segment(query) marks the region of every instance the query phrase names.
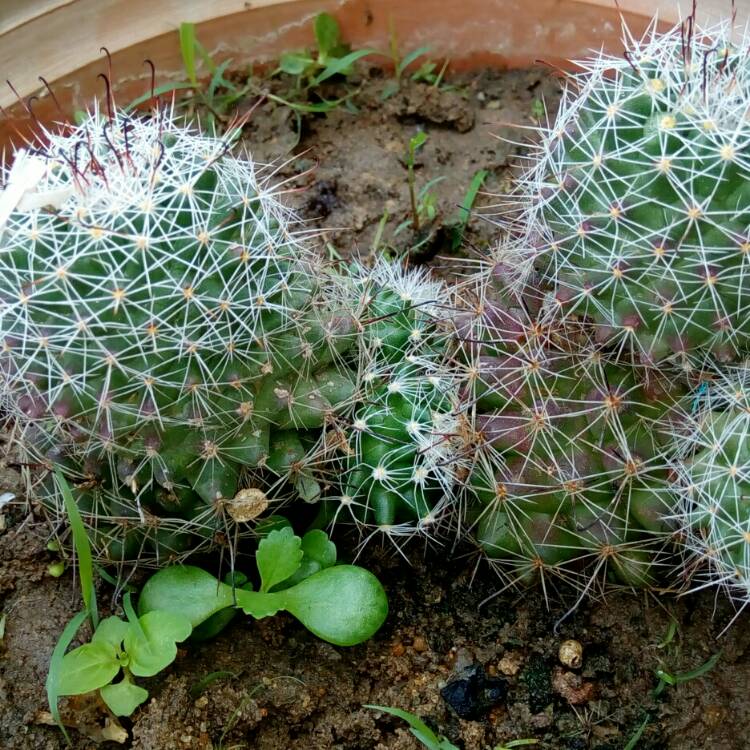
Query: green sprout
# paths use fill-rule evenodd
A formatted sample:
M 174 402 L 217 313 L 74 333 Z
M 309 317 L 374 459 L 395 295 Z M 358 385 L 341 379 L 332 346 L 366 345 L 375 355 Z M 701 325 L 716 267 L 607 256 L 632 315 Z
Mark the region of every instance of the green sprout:
M 365 569 L 351 565 L 336 565 L 336 549 L 322 530 L 312 530 L 302 538 L 295 535 L 289 526 L 273 530 L 260 541 L 256 555 L 261 587 L 256 591 L 240 588 L 218 581 L 213 575 L 195 566 L 173 566 L 159 571 L 146 582 L 139 600 L 140 614 L 162 610 L 185 614 L 193 628 L 204 626 L 226 611 L 237 607 L 256 619 L 272 616 L 283 610 L 290 613 L 315 635 L 335 645 L 352 646 L 369 639 L 382 625 L 387 615 L 388 605 L 383 587 L 374 575 Z

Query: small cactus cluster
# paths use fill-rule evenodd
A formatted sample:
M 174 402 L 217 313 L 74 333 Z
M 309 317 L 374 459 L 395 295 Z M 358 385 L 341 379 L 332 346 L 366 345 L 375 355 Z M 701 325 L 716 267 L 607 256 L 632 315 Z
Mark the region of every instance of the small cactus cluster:
M 692 578 L 723 584 L 745 603 L 748 599 L 749 514 L 743 487 L 747 479 L 746 371 L 740 363 L 750 354 L 750 210 L 749 138 L 750 71 L 747 38 L 734 40 L 730 23 L 701 31 L 692 19 L 664 34 L 653 24 L 640 41 L 626 32 L 624 57 L 596 54 L 567 78 L 558 115 L 539 132 L 515 192 L 508 198 L 507 225 L 510 235 L 474 280 L 473 323 L 460 333 L 465 362 L 472 371 L 475 448 L 473 466 L 467 485 L 473 534 L 489 559 L 511 581 L 557 576 L 593 592 L 603 576 L 629 586 L 689 587 Z M 709 562 L 701 575 L 697 560 Z
M 354 523 L 365 542 L 378 533 L 396 544 L 411 537 L 470 536 L 508 583 L 565 581 L 585 593 L 599 593 L 608 581 L 631 587 L 675 588 L 674 564 L 684 546 L 682 578 L 689 578 L 697 559 L 709 561 L 707 580 L 723 583 L 743 602 L 750 600 L 750 513 L 746 499 L 749 375 L 740 363 L 750 352 L 750 183 L 748 176 L 750 69 L 747 40 L 733 43 L 728 24 L 701 32 L 691 21 L 662 35 L 652 26 L 641 41 L 627 36 L 624 59 L 598 54 L 568 79 L 557 119 L 543 129 L 510 202 L 508 236 L 479 269 L 452 289 L 423 270 L 387 262 L 326 264 L 261 168 L 232 150 L 233 136 L 211 137 L 178 124 L 167 108 L 148 115 L 93 111 L 80 125 L 47 134 L 44 148 L 19 152 L 0 196 L 0 307 L 2 396 L 34 460 L 67 476 L 101 558 L 167 562 L 249 532 L 270 505 L 296 499 L 318 505 L 317 524 Z M 63 514 L 55 474 L 48 472 L 36 489 L 57 522 Z
M 745 40 L 733 41 L 729 24 L 701 32 L 690 23 L 662 35 L 654 25 L 641 41 L 627 37 L 624 57 L 601 54 L 580 63 L 581 72 L 568 77 L 557 118 L 543 134 L 518 191 L 523 220 L 538 232 L 536 264 L 552 288 L 557 313 L 592 321 L 598 342 L 622 347 L 646 364 L 657 363 L 674 354 L 711 353 L 722 361 L 737 360 L 747 353 L 750 340 L 750 177 L 747 147 L 750 125 L 744 114 L 750 104 L 750 67 Z
M 451 312 L 445 307 L 448 294 L 444 284 L 419 271 L 405 272 L 395 265 L 381 261 L 371 270 L 357 265 L 349 276 L 344 292 L 349 299 L 345 306 L 355 307 L 361 338 L 358 351 L 359 390 L 355 404 L 344 425 L 340 421 L 334 446 L 343 470 L 342 493 L 329 509 L 338 518 L 343 510 L 365 529 L 384 532 L 393 539 L 421 532 L 430 536 L 451 525 L 454 489 L 463 453 L 458 434 L 460 369 L 449 362 L 451 327 L 443 321 Z

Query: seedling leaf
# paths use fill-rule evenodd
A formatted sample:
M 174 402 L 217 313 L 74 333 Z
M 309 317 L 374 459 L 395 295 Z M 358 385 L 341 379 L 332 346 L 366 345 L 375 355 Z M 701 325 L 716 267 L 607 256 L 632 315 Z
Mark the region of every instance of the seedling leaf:
M 334 53 L 336 49 L 340 44 L 340 30 L 338 22 L 334 17 L 327 13 L 323 12 L 318 14 L 314 20 L 314 33 L 318 49 L 320 63 L 324 65 L 328 57 Z
M 430 46 L 422 46 L 407 54 L 399 63 L 396 69 L 396 75 L 397 79 L 401 77 L 406 68 L 414 62 L 420 57 L 428 53 L 430 50 Z
M 101 697 L 113 713 L 117 716 L 128 716 L 132 714 L 138 706 L 142 704 L 148 697 L 148 691 L 143 688 L 124 679 L 119 683 L 107 685 L 100 690 Z
M 95 643 L 91 642 L 83 645 L 65 654 L 62 660 L 61 671 L 57 687 L 57 695 L 78 695 L 90 692 L 106 685 L 120 672 L 120 664 L 117 658 L 116 650 L 106 643 Z
M 170 664 L 175 658 L 177 653 L 176 642 L 184 640 L 189 636 L 192 629 L 190 622 L 183 614 L 161 610 L 156 610 L 147 613 L 139 618 L 140 632 L 131 624 L 124 640 L 125 650 L 129 657 L 129 669 L 134 675 L 146 677 L 153 676 Z
M 112 616 L 101 621 L 90 642 L 103 644 L 116 651 L 121 645 L 129 628 L 128 624 L 118 617 Z
M 407 722 L 410 728 L 410 732 L 426 747 L 430 750 L 458 750 L 458 748 L 446 739 L 438 736 L 417 716 L 402 709 L 367 704 L 363 707 L 390 714 Z
M 138 603 L 138 610 L 141 615 L 154 611 L 164 610 L 184 615 L 194 628 L 219 611 L 234 605 L 234 594 L 231 587 L 219 581 L 209 573 L 196 566 L 183 565 L 166 568 L 154 574 L 146 583 L 141 592 Z
M 271 531 L 265 538 L 260 541 L 256 555 L 256 562 L 261 578 L 261 592 L 268 592 L 272 587 L 293 575 L 301 564 L 303 553 L 301 546 L 301 539 L 295 535 L 291 527 Z
M 179 33 L 181 54 L 184 68 L 190 82 L 193 86 L 197 86 L 197 80 L 195 64 L 195 48 L 196 40 L 194 24 L 185 22 L 180 25 Z
M 337 556 L 337 552 L 335 544 L 331 542 L 327 534 L 323 530 L 315 529 L 306 533 L 302 538 L 301 547 L 305 556 L 315 561 L 319 564 L 321 569 L 329 567 L 335 564 Z
M 278 69 L 282 72 L 295 76 L 302 75 L 308 67 L 315 62 L 304 53 L 286 53 L 281 56 Z
M 58 687 L 62 670 L 62 664 L 65 652 L 72 641 L 81 625 L 89 615 L 86 611 L 82 611 L 70 620 L 63 630 L 53 651 L 50 661 L 49 669 L 46 681 L 46 691 L 50 712 L 69 744 L 70 740 L 67 731 L 62 723 L 58 707 L 58 699 L 61 694 Z
M 306 628 L 319 637 L 335 645 L 346 646 L 356 645 L 370 638 L 381 627 L 388 613 L 388 601 L 382 586 L 376 577 L 368 571 L 357 566 L 341 565 L 324 569 L 294 586 L 273 594 L 281 603 L 281 607 L 295 616 Z
M 321 73 L 311 82 L 311 86 L 316 86 L 334 75 L 345 72 L 358 60 L 373 53 L 373 50 L 365 49 L 360 50 L 356 50 L 340 58 L 332 59 Z

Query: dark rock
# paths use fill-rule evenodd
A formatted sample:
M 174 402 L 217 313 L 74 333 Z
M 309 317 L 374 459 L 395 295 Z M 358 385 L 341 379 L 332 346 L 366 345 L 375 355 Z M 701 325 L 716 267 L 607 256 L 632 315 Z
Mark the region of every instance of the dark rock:
M 487 677 L 483 665 L 475 664 L 463 670 L 459 677 L 447 684 L 441 691 L 441 696 L 459 717 L 465 719 L 477 719 L 491 708 L 505 699 L 508 691 L 507 682 L 501 678 Z

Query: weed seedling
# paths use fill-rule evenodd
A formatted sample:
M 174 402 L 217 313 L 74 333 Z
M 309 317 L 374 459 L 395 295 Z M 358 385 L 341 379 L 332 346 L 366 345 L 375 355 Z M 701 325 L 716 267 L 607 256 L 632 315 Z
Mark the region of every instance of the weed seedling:
M 381 584 L 373 574 L 362 568 L 350 565 L 336 565 L 336 548 L 321 530 L 310 531 L 302 538 L 295 536 L 290 526 L 272 530 L 260 541 L 256 555 L 260 584 L 258 591 L 239 588 L 221 582 L 209 573 L 195 566 L 176 566 L 160 570 L 146 582 L 139 600 L 140 614 L 162 610 L 184 614 L 193 628 L 197 628 L 226 610 L 236 607 L 256 619 L 272 616 L 283 610 L 289 612 L 316 636 L 336 645 L 349 646 L 363 642 L 372 636 L 384 622 L 388 609 L 387 599 Z
M 430 223 L 434 220 L 437 213 L 436 205 L 437 201 L 436 195 L 431 192 L 432 187 L 446 178 L 441 176 L 428 181 L 418 193 L 416 189 L 415 166 L 416 155 L 419 149 L 424 146 L 428 138 L 424 131 L 420 131 L 409 140 L 406 156 L 407 178 L 411 211 L 411 218 L 400 225 L 394 234 L 398 234 L 409 225 L 418 234 L 426 222 Z
M 373 54 L 373 50 L 365 49 L 352 51 L 349 45 L 343 42 L 338 23 L 334 17 L 327 13 L 320 13 L 314 19 L 314 33 L 317 49 L 315 53 L 307 51 L 286 53 L 280 58 L 279 65 L 273 74 L 284 73 L 292 76 L 294 83 L 285 100 L 277 100 L 301 111 L 316 112 L 324 112 L 333 110 L 347 98 L 329 101 L 321 97 L 317 104 L 308 104 L 310 95 L 320 84 L 337 75 L 348 76 L 353 70 L 354 63 L 367 56 Z
M 454 252 L 460 248 L 463 242 L 464 235 L 476 197 L 488 174 L 487 170 L 481 169 L 474 174 L 463 200 L 455 215 L 446 223 L 450 236 L 450 247 Z
M 137 617 L 130 602 L 130 594 L 125 594 L 124 604 L 127 620 L 114 616 L 102 620 L 89 642 L 67 653 L 62 657 L 56 691 L 59 696 L 78 695 L 98 690 L 102 699 L 114 714 L 120 716 L 130 715 L 148 696 L 148 691 L 133 682 L 133 677 L 151 677 L 164 669 L 177 657 L 176 643 L 185 640 L 190 634 L 192 629 L 187 618 L 174 612 L 153 611 Z M 121 681 L 113 682 L 121 674 Z
M 423 746 L 429 750 L 460 750 L 455 745 L 442 735 L 438 735 L 417 716 L 412 713 L 401 709 L 368 704 L 363 707 L 370 709 L 383 712 L 406 721 L 409 726 L 409 730 Z

